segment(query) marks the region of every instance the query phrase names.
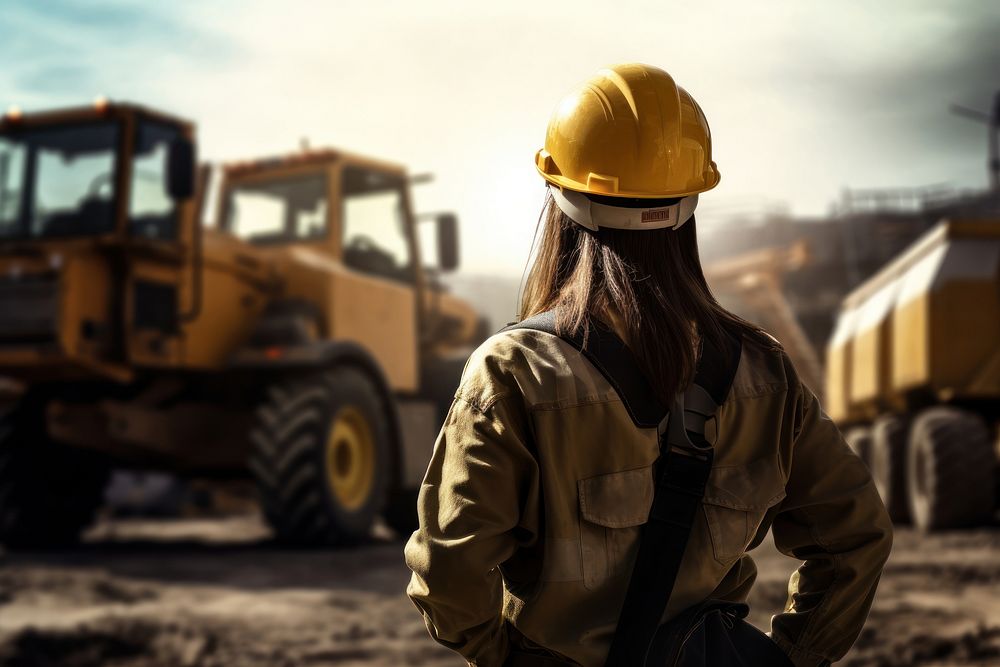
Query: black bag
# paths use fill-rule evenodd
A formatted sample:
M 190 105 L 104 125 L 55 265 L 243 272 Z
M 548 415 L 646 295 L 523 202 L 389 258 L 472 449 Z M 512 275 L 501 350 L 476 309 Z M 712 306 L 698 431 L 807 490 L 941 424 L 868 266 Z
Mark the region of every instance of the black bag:
M 628 348 L 610 329 L 596 321 L 590 321 L 586 345 L 580 335 L 561 337 L 581 352 L 613 386 L 638 428 L 658 428 L 660 446 L 653 503 L 647 523 L 643 526 L 637 558 L 606 663 L 606 667 L 792 667 L 790 659 L 769 637 L 744 620 L 750 608 L 745 604 L 711 599 L 685 610 L 667 624 L 660 622 L 671 594 L 692 527 L 703 498 L 714 455 L 713 446 L 704 439 L 705 425 L 728 395 L 742 353 L 739 336 L 726 332 L 724 349 L 716 349 L 706 338 L 693 384 L 677 398 L 669 411 L 657 400 L 647 380 Z M 532 329 L 556 335 L 553 312 L 545 312 L 505 329 Z M 508 664 L 532 665 L 529 655 L 518 653 Z
M 709 600 L 699 605 L 689 608 L 669 623 L 660 627 L 654 637 L 644 665 L 668 665 L 678 667 L 765 667 L 793 667 L 790 659 L 769 637 L 744 619 L 749 611 L 749 605 L 719 600 Z

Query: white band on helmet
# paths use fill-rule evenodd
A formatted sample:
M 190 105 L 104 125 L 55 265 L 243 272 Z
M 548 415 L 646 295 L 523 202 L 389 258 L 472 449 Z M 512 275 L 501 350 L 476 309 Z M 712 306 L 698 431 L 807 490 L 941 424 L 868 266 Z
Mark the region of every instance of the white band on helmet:
M 629 230 L 643 230 L 667 228 L 678 229 L 692 217 L 698 202 L 698 194 L 681 198 L 674 205 L 651 208 L 631 208 L 615 206 L 594 202 L 583 193 L 549 185 L 550 190 L 559 209 L 579 225 L 595 231 L 600 227 Z

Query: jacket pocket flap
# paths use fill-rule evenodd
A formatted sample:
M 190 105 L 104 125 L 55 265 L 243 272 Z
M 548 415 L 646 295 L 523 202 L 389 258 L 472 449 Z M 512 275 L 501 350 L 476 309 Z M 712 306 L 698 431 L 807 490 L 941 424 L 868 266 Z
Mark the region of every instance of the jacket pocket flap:
M 581 513 L 584 519 L 592 523 L 611 528 L 620 528 L 641 525 L 647 521 L 653 498 L 654 487 L 651 467 L 635 469 L 600 475 L 578 481 L 578 488 Z
M 771 459 L 760 459 L 744 465 L 715 467 L 711 470 L 703 503 L 744 511 L 765 511 L 785 498 L 785 481 L 775 460 Z

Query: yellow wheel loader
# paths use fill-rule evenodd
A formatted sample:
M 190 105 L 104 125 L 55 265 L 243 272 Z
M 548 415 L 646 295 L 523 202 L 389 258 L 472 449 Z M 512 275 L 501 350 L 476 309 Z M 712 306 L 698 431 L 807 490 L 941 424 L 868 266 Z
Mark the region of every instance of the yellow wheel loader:
M 912 522 L 925 532 L 992 522 L 997 503 L 1000 412 L 1000 220 L 946 220 L 928 232 L 883 269 L 845 298 L 828 347 L 826 406 L 831 417 L 843 427 L 848 444 L 867 462 L 890 514 L 897 523 Z
M 220 190 L 217 229 L 200 225 L 208 169 L 196 169 L 194 125 L 161 112 L 102 100 L 90 107 L 31 114 L 9 112 L 0 122 L 0 374 L 19 382 L 22 391 L 0 416 L 0 542 L 10 545 L 60 544 L 75 539 L 99 506 L 109 467 L 116 466 L 203 476 L 253 476 L 259 489 L 263 508 L 279 540 L 300 545 L 342 544 L 364 538 L 378 514 L 402 532 L 413 527 L 415 493 L 468 351 L 484 331 L 472 307 L 445 292 L 437 274 L 457 267 L 457 222 L 452 214 L 435 215 L 437 267 L 424 267 L 405 168 L 336 150 L 307 150 L 286 156 L 225 165 Z

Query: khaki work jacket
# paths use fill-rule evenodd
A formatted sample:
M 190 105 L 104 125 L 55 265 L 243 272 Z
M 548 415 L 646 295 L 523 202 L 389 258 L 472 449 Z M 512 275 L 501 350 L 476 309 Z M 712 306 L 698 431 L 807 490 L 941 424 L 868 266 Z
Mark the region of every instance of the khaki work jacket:
M 585 667 L 603 665 L 626 592 L 641 532 L 653 499 L 652 467 L 659 453 L 655 429 L 637 429 L 611 385 L 577 350 L 554 335 L 528 330 L 513 330 L 492 336 L 470 357 L 454 401 L 439 436 L 418 499 L 420 525 L 405 547 L 406 562 L 413 573 L 407 592 L 422 613 L 432 637 L 480 667 L 499 667 L 511 648 L 544 648 Z M 821 665 L 844 656 L 863 626 L 891 543 L 891 524 L 865 465 L 850 451 L 810 390 L 802 385 L 785 353 L 746 342 L 731 392 L 718 413 L 715 458 L 701 512 L 696 520 L 664 620 L 707 598 L 744 601 L 757 573 L 748 552 L 771 528 L 778 550 L 804 562 L 791 578 L 785 611 L 772 619 L 772 636 L 798 666 Z

